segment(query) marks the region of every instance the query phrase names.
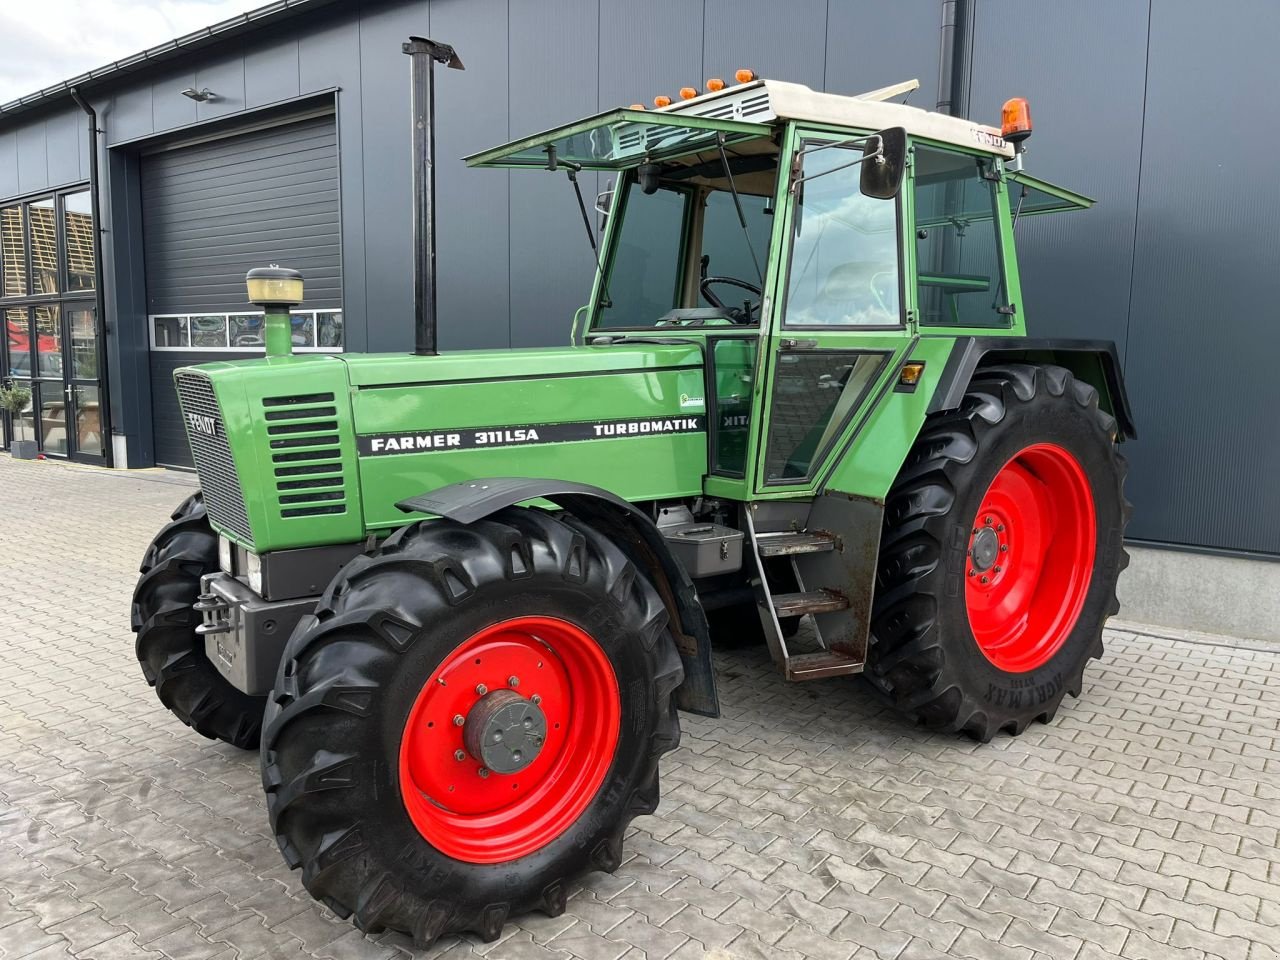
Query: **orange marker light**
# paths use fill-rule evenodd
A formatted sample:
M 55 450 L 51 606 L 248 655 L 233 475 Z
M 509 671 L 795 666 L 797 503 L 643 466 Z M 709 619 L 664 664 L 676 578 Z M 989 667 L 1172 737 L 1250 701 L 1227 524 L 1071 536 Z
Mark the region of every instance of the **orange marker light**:
M 679 96 L 684 100 L 690 100 L 698 96 L 698 92 L 696 88 L 686 86 L 679 89 Z
M 641 103 L 634 103 L 630 105 L 629 109 L 636 110 L 646 110 L 645 106 Z
M 711 78 L 706 81 L 706 87 L 709 92 L 718 92 L 724 89 L 726 85 L 724 80 L 719 78 Z
M 1015 97 L 1006 101 L 1002 108 L 1002 134 L 1005 140 L 1014 143 L 1024 140 L 1032 134 L 1032 123 L 1030 115 L 1028 102 L 1025 98 Z
M 654 106 L 660 108 L 665 107 L 670 105 L 672 101 L 670 97 L 665 95 L 660 95 L 654 98 Z
M 745 83 L 753 81 L 757 78 L 755 71 L 749 68 L 740 68 L 735 73 L 735 78 L 738 83 Z

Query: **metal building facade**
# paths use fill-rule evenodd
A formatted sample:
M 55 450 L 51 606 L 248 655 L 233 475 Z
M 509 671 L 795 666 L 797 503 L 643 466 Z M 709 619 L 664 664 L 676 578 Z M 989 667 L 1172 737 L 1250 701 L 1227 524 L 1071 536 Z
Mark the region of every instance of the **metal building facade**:
M 1275 71 L 1268 45 L 1280 30 L 1280 8 L 1267 0 L 1226 0 L 1212 9 L 1147 0 L 1124 4 L 1038 0 L 905 0 L 889 5 L 850 0 L 652 0 L 428 0 L 360 3 L 305 0 L 226 41 L 210 38 L 84 86 L 99 115 L 112 427 L 124 436 L 129 466 L 153 462 L 140 156 L 165 138 L 231 132 L 263 111 L 330 103 L 336 110 L 340 184 L 342 304 L 348 351 L 407 349 L 412 341 L 408 65 L 399 44 L 412 33 L 452 42 L 468 69 L 438 73 L 439 308 L 443 349 L 564 343 L 573 312 L 586 298 L 593 261 L 569 186 L 559 177 L 467 169 L 449 159 L 595 111 L 642 100 L 749 64 L 761 74 L 846 94 L 917 76 L 922 85 L 909 102 L 931 108 L 938 99 L 942 11 L 967 8 L 970 29 L 957 32 L 969 57 L 954 97 L 976 118 L 994 120 L 1008 95 L 1028 96 L 1037 125 L 1027 158 L 1030 171 L 1099 199 L 1090 213 L 1027 220 L 1017 226 L 1029 325 L 1034 334 L 1113 339 L 1121 349 L 1141 438 L 1128 446 L 1134 539 L 1194 547 L 1280 556 L 1280 453 L 1274 421 L 1280 386 L 1248 365 L 1280 354 L 1280 326 L 1275 323 L 1277 239 L 1267 223 L 1280 201 L 1265 185 L 1274 127 L 1261 121 L 1257 106 Z M 89 140 L 83 116 L 64 96 L 0 115 L 0 201 L 87 180 Z M 186 87 L 213 89 L 218 99 L 197 104 L 179 94 Z

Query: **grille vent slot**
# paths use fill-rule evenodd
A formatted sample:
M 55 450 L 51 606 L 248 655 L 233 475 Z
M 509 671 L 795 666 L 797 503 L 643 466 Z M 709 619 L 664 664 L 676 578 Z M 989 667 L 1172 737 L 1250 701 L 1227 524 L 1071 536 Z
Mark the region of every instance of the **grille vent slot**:
M 223 419 L 211 383 L 207 377 L 192 373 L 180 373 L 174 377 L 189 442 L 208 514 L 212 522 L 230 531 L 247 544 L 253 543 L 244 497 L 227 438 Z M 194 423 L 202 424 L 202 429 L 194 429 Z
M 263 399 L 274 475 L 276 479 L 276 495 L 281 517 L 290 518 L 341 514 L 346 512 L 346 496 L 334 395 L 329 393 L 270 398 Z

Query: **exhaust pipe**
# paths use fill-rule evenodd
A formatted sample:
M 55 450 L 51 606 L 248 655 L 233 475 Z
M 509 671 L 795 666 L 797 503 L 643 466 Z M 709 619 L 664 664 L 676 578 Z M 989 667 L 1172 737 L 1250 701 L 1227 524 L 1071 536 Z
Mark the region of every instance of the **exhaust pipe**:
M 411 57 L 411 93 L 412 115 L 414 288 L 415 324 L 415 355 L 428 356 L 437 354 L 435 213 L 433 72 L 436 61 L 458 71 L 465 68 L 451 45 L 412 36 L 402 47 L 402 52 Z

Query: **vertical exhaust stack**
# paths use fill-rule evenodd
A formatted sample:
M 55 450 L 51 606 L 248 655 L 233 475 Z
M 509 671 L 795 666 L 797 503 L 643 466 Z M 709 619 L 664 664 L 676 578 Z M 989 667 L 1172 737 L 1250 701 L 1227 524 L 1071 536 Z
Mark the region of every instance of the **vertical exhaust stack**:
M 414 298 L 415 310 L 415 355 L 428 356 L 437 354 L 434 146 L 434 105 L 433 72 L 436 61 L 454 69 L 465 69 L 451 45 L 412 36 L 402 47 L 402 52 L 411 57 L 413 189 Z

